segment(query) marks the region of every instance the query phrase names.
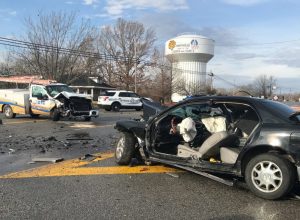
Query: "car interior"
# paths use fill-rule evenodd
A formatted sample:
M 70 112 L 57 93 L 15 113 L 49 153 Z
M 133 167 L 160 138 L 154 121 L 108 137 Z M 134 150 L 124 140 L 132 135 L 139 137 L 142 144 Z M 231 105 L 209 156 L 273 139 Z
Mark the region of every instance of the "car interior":
M 255 110 L 248 105 L 239 103 L 227 103 L 207 103 L 189 104 L 175 108 L 167 115 L 159 120 L 153 131 L 154 136 L 153 141 L 154 151 L 158 153 L 176 156 L 183 158 L 190 158 L 209 161 L 213 163 L 235 164 L 238 154 L 245 145 L 250 135 L 259 123 L 259 118 Z

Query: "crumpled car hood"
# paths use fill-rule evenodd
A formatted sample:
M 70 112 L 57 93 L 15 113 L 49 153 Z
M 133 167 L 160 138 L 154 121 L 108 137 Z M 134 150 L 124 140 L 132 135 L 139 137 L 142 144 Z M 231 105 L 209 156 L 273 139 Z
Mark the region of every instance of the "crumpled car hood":
M 88 95 L 83 94 L 73 93 L 63 91 L 63 92 L 60 93 L 53 97 L 56 99 L 61 98 L 59 97 L 64 96 L 66 98 L 70 99 L 72 97 L 79 97 L 83 98 L 90 99 Z

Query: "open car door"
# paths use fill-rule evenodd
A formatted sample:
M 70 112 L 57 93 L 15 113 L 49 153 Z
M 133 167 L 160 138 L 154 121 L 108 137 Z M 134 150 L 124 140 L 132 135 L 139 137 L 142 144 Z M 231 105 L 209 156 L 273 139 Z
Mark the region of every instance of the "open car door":
M 168 108 L 168 107 L 162 105 L 158 102 L 152 102 L 147 99 L 143 98 L 141 98 L 141 102 L 143 103 L 143 119 L 146 121 L 148 121 L 150 117 L 154 117 L 158 114 L 164 110 Z

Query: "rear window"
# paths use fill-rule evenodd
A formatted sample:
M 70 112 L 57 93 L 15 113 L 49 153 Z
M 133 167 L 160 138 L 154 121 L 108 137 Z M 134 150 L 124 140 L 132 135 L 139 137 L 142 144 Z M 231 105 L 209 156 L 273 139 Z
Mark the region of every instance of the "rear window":
M 278 102 L 267 100 L 262 100 L 262 102 L 269 111 L 270 112 L 274 112 L 279 115 L 284 116 L 282 117 L 288 118 L 292 115 L 291 114 L 295 113 L 296 111 L 285 104 Z
M 128 93 L 129 98 L 130 97 L 137 98 L 139 97 L 137 94 L 133 93 Z
M 105 95 L 108 96 L 114 96 L 116 92 L 106 92 Z

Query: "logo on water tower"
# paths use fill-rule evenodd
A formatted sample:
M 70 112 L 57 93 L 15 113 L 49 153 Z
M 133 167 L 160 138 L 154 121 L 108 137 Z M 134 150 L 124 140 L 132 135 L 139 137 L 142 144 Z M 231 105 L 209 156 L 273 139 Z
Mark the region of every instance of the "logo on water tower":
M 171 40 L 170 42 L 169 40 L 168 47 L 171 51 L 172 50 L 176 47 L 176 41 L 175 40 Z
M 194 49 L 198 49 L 198 41 L 194 39 L 190 41 L 192 42 L 189 44 L 191 44 L 191 48 Z

